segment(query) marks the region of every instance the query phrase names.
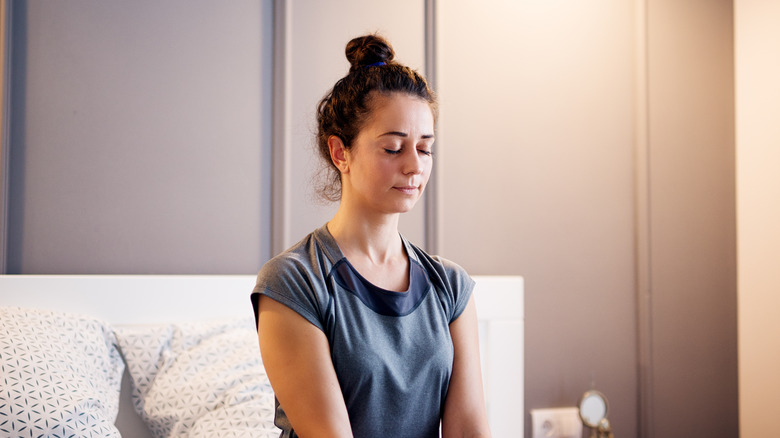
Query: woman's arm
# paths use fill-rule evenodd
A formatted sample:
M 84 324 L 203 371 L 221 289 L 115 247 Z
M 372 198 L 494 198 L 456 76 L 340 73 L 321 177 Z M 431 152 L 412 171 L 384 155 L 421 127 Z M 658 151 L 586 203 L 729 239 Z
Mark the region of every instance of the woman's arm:
M 328 341 L 324 333 L 301 316 L 286 306 L 266 296 L 260 296 L 258 308 L 258 330 L 261 353 L 264 365 L 275 394 L 298 436 L 302 438 L 352 437 L 348 414 L 338 381 L 332 363 Z
M 476 307 L 472 295 L 465 310 L 455 321 L 450 324 L 450 330 L 454 348 L 453 370 L 445 403 L 442 424 L 442 438 L 491 437 L 488 424 L 483 391 L 479 350 L 479 343 Z

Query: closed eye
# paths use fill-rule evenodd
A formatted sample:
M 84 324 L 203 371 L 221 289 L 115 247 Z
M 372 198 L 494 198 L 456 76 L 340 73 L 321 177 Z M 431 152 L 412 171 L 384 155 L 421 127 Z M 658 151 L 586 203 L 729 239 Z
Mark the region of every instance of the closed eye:
M 396 155 L 394 154 L 399 154 L 401 153 L 401 149 L 396 150 L 392 149 L 384 148 L 386 149 L 384 149 L 386 153 Z

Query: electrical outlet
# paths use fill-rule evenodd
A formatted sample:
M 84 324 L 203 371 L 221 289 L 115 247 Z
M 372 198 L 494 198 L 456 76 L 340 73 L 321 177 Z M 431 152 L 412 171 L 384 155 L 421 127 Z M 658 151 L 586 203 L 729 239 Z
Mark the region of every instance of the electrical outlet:
M 532 428 L 532 438 L 581 438 L 583 426 L 579 416 L 579 410 L 575 407 L 566 407 L 562 408 L 537 409 L 531 410 Z

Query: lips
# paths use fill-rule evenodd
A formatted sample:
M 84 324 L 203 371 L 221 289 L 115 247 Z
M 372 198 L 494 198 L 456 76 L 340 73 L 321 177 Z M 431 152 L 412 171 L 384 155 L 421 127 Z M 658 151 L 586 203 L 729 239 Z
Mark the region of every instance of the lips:
M 416 194 L 418 190 L 418 186 L 395 186 L 393 188 L 403 193 L 408 194 Z

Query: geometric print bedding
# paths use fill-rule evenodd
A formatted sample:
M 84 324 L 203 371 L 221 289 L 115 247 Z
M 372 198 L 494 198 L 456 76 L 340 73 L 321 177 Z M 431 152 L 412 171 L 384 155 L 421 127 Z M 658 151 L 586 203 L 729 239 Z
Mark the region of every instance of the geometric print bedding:
M 112 330 L 106 323 L 91 317 L 64 313 L 14 307 L 0 307 L 0 437 L 120 437 L 114 423 L 118 412 L 119 396 L 124 365 L 115 345 L 116 341 Z
M 274 395 L 262 364 L 254 318 L 234 318 L 155 326 L 133 326 L 115 327 L 115 333 L 133 386 L 132 397 L 135 408 L 154 437 L 231 438 L 277 438 L 281 432 L 273 425 L 274 409 Z

